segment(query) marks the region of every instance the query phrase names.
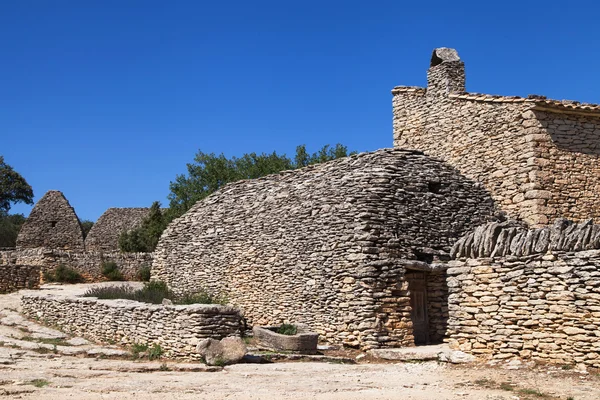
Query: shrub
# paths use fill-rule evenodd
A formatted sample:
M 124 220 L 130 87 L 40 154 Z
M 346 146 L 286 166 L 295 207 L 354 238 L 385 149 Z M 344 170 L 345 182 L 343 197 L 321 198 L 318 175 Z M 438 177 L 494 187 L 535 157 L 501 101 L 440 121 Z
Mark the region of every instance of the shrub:
M 150 281 L 151 275 L 151 270 L 149 266 L 145 265 L 141 267 L 140 267 L 138 271 L 137 270 L 136 278 L 141 281 L 147 282 Z
M 145 353 L 148 349 L 148 345 L 146 344 L 135 343 L 131 346 L 130 350 L 134 359 L 136 359 L 140 358 L 140 354 Z
M 48 282 L 74 283 L 84 282 L 83 276 L 77 271 L 70 267 L 61 264 L 52 271 L 45 271 L 43 274 L 43 279 Z
M 152 344 L 154 345 L 148 350 L 148 358 L 149 360 L 153 360 L 161 358 L 164 352 L 160 345 L 156 344 Z
M 130 286 L 125 284 L 101 287 L 93 287 L 87 290 L 83 295 L 85 297 L 96 297 L 100 299 L 128 299 L 146 303 L 161 304 L 164 298 L 172 300 L 174 304 L 226 304 L 228 300 L 223 296 L 214 296 L 203 290 L 197 293 L 177 296 L 170 290 L 164 281 L 153 281 L 146 282 L 142 289 L 135 290 Z
M 201 290 L 195 293 L 186 293 L 176 297 L 177 298 L 173 299 L 174 304 L 179 304 L 183 305 L 190 304 L 219 304 L 224 305 L 228 302 L 226 296 L 214 295 L 201 288 Z
M 146 283 L 142 289 L 135 290 L 131 287 L 127 285 L 96 287 L 91 288 L 86 291 L 83 296 L 86 297 L 96 297 L 100 299 L 126 299 L 149 303 L 158 304 L 162 303 L 163 299 L 173 297 L 172 293 L 164 282 L 158 281 L 151 281 Z
M 297 331 L 297 327 L 295 325 L 291 324 L 283 324 L 277 329 L 277 333 L 284 335 L 296 335 Z
M 114 281 L 120 281 L 124 280 L 124 278 L 116 263 L 112 261 L 107 261 L 109 262 L 103 262 L 102 264 L 102 268 L 101 272 L 103 276 L 109 280 Z

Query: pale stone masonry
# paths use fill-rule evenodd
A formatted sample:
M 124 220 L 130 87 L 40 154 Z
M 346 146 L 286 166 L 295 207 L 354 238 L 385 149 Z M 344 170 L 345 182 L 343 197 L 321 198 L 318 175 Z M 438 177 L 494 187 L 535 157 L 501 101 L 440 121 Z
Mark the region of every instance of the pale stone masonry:
M 427 261 L 447 258 L 451 247 L 458 238 L 478 225 L 495 218 L 496 211 L 489 195 L 481 186 L 462 176 L 453 168 L 418 152 L 384 149 L 253 180 L 241 181 L 226 186 L 193 207 L 185 214 L 170 224 L 162 236 L 154 254 L 151 278 L 166 281 L 175 292 L 191 292 L 203 288 L 226 295 L 231 303 L 242 309 L 250 324 L 275 325 L 283 322 L 304 323 L 321 334 L 323 339 L 366 349 L 381 346 L 405 346 L 414 344 L 409 293 L 405 272 L 409 270 L 432 270 Z M 442 271 L 437 279 L 431 279 L 430 312 L 433 333 L 429 340 L 442 340 L 446 315 Z
M 74 210 L 61 191 L 50 190 L 46 193 L 36 204 L 21 228 L 17 238 L 17 249 L 36 248 L 46 247 L 47 248 L 77 251 L 85 251 L 83 232 L 79 219 Z
M 484 226 L 457 242 L 453 250 L 454 260 L 450 261 L 447 276 L 449 317 L 448 321 L 447 340 L 453 347 L 475 354 L 501 359 L 517 357 L 566 364 L 581 363 L 598 368 L 600 364 L 600 253 L 600 226 L 589 223 L 572 224 L 567 221 L 561 221 L 549 228 L 529 230 L 514 224 L 492 224 Z
M 144 303 L 128 300 L 102 300 L 92 297 L 62 296 L 47 294 L 23 295 L 21 299 L 22 312 L 29 317 L 41 320 L 50 325 L 58 327 L 64 332 L 82 336 L 93 341 L 116 343 L 127 346 L 135 344 L 160 345 L 166 358 L 187 358 L 199 360 L 201 356 L 196 351 L 196 346 L 200 340 L 207 338 L 220 339 L 230 336 L 241 336 L 242 317 L 238 309 L 229 306 L 197 304 L 191 305 L 161 305 Z
M 551 224 L 557 218 L 568 218 L 576 221 L 591 218 L 600 223 L 600 106 L 569 101 L 548 100 L 541 96 L 520 97 L 496 96 L 466 92 L 464 65 L 455 50 L 443 48 L 434 50 L 428 74 L 428 88 L 398 86 L 392 90 L 393 104 L 394 147 L 421 150 L 427 154 L 445 160 L 467 176 L 485 184 L 500 207 L 512 217 L 536 226 Z
M 43 248 L 36 248 L 34 249 L 24 249 L 18 250 L 0 251 L 0 267 L 18 265 L 37 266 L 42 273 L 55 270 L 59 265 L 63 265 L 72 268 L 80 273 L 86 281 L 100 281 L 105 279 L 102 274 L 102 267 L 103 263 L 112 261 L 116 263 L 125 280 L 137 280 L 141 268 L 146 267 L 150 267 L 152 263 L 152 253 L 137 253 L 103 252 L 95 251 L 87 252 L 73 252 L 62 250 Z
M 149 213 L 150 208 L 110 208 L 102 214 L 98 220 L 92 227 L 85 240 L 86 251 L 94 251 L 119 252 L 119 238 L 122 233 L 132 230 L 140 226 Z
M 40 284 L 40 267 L 33 265 L 0 265 L 0 293 L 8 293 L 20 290 L 21 289 L 38 289 Z

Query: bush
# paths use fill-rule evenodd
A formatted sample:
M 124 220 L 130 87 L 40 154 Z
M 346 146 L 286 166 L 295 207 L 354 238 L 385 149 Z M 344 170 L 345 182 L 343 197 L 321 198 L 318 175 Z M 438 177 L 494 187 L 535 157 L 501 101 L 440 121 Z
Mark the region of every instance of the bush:
M 161 304 L 164 298 L 171 300 L 175 304 L 226 304 L 227 300 L 224 296 L 213 296 L 203 290 L 197 293 L 191 294 L 176 295 L 170 290 L 165 282 L 161 281 L 150 281 L 145 284 L 143 288 L 135 290 L 130 285 L 119 285 L 100 287 L 94 287 L 89 289 L 84 293 L 83 297 L 96 297 L 100 299 L 127 299 L 146 303 Z
M 100 299 L 127 299 L 146 303 L 161 304 L 164 298 L 169 298 L 174 297 L 172 293 L 164 282 L 158 281 L 150 281 L 141 289 L 136 290 L 127 285 L 96 287 L 91 288 L 84 293 L 83 297 L 96 297 Z
M 291 324 L 283 324 L 277 329 L 277 333 L 284 335 L 296 335 L 297 331 L 297 327 L 295 325 Z
M 148 359 L 152 361 L 153 360 L 161 358 L 164 352 L 160 345 L 156 344 L 152 344 L 154 345 L 148 350 Z
M 147 282 L 150 281 L 151 275 L 151 270 L 149 266 L 145 265 L 144 265 L 137 271 L 136 278 L 141 281 Z
M 195 293 L 186 293 L 177 297 L 173 299 L 174 304 L 179 304 L 183 305 L 190 304 L 219 304 L 223 305 L 227 304 L 228 300 L 225 296 L 214 295 L 207 292 L 207 291 L 203 289 Z
M 103 262 L 102 265 L 102 270 L 101 272 L 103 276 L 109 280 L 114 281 L 120 281 L 124 280 L 124 278 L 116 263 L 112 261 L 107 261 L 109 262 Z
M 45 271 L 43 274 L 43 279 L 48 282 L 74 283 L 79 283 L 84 282 L 83 276 L 77 271 L 70 267 L 60 264 L 57 268 L 52 271 Z

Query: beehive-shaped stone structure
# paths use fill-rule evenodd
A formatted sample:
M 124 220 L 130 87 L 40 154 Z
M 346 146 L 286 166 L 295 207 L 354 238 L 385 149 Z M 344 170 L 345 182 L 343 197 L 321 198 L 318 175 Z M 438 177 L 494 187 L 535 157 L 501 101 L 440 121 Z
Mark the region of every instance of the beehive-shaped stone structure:
M 152 270 L 153 278 L 164 280 L 177 292 L 193 292 L 202 289 L 225 294 L 231 303 L 242 308 L 250 324 L 273 325 L 286 321 L 306 324 L 331 341 L 367 347 L 413 345 L 413 337 L 409 294 L 405 274 L 408 268 L 428 268 L 428 262 L 447 254 L 455 241 L 462 235 L 495 215 L 495 207 L 489 194 L 479 185 L 461 175 L 453 168 L 420 152 L 385 149 L 261 178 L 230 184 L 192 207 L 188 212 L 170 224 L 162 236 L 155 252 Z M 442 290 L 432 289 L 430 293 L 429 322 L 438 333 L 444 312 Z
M 59 249 L 77 251 L 85 251 L 83 232 L 79 219 L 63 193 L 59 191 L 51 190 L 46 193 L 36 204 L 22 227 L 17 238 L 17 249 L 34 248 L 42 248 Z
M 92 227 L 85 240 L 86 249 L 89 251 L 119 251 L 119 246 L 118 242 L 120 234 L 139 227 L 146 216 L 148 216 L 150 208 L 109 208 L 106 212 L 102 214 L 96 223 Z

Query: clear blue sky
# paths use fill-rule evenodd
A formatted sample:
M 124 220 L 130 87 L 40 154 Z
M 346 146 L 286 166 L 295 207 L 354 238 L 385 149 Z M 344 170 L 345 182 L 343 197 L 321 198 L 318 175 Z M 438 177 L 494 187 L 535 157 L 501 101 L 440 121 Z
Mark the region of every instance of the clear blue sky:
M 249 152 L 282 152 L 292 155 L 297 144 L 305 144 L 313 152 L 326 143 L 343 143 L 353 150 L 364 151 L 392 146 L 391 88 L 397 85 L 425 85 L 430 54 L 434 47 L 455 47 L 467 65 L 467 91 L 511 95 L 541 94 L 554 98 L 600 103 L 600 52 L 599 5 L 592 1 L 326 1 L 236 1 L 23 0 L 0 2 L 0 155 L 30 182 L 37 201 L 48 189 L 62 190 L 81 218 L 95 220 L 109 207 L 149 206 L 156 199 L 167 205 L 168 183 L 185 170 L 199 149 L 233 156 Z M 28 214 L 30 207 L 17 204 L 10 211 Z

